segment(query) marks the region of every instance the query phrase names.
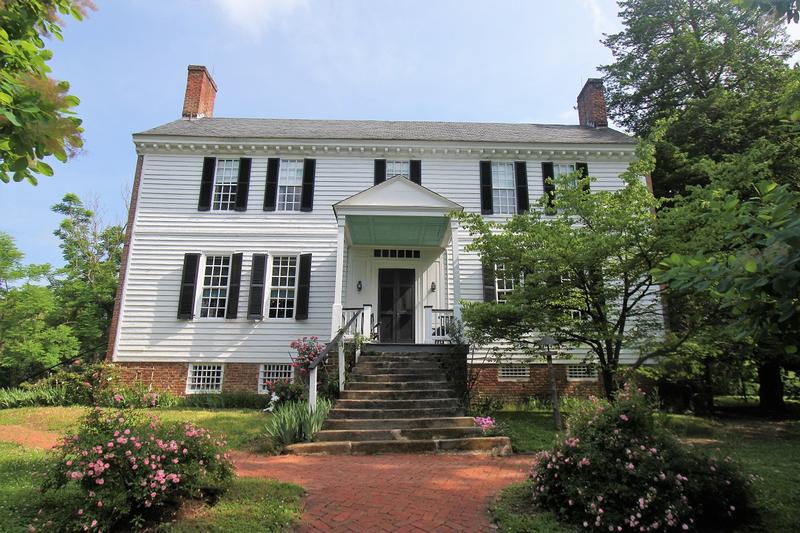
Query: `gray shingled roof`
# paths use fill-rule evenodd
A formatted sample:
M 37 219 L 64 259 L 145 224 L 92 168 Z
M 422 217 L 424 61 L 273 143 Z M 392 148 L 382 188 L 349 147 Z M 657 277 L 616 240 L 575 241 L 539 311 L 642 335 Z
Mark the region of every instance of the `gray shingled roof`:
M 592 128 L 575 125 L 449 122 L 341 120 L 263 119 L 241 118 L 202 118 L 194 120 L 177 120 L 140 133 L 142 135 L 261 139 L 389 140 L 418 141 L 455 141 L 478 142 L 535 143 L 596 143 L 601 144 L 616 143 L 629 144 L 635 142 L 634 138 L 612 128 Z

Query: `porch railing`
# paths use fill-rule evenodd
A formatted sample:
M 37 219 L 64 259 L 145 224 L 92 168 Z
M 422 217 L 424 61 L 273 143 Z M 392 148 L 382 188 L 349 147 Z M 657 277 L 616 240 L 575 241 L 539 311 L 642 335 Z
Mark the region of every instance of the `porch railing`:
M 431 306 L 424 306 L 425 343 L 446 344 L 451 343 L 451 335 L 454 331 L 455 319 L 453 309 L 435 309 Z
M 316 410 L 317 396 L 318 367 L 326 361 L 332 349 L 338 349 L 338 369 L 339 379 L 338 390 L 342 391 L 345 387 L 345 364 L 344 345 L 346 341 L 351 340 L 360 333 L 365 340 L 370 336 L 372 324 L 372 310 L 371 305 L 365 305 L 361 308 L 348 308 L 342 309 L 342 326 L 334 337 L 325 347 L 318 356 L 309 366 L 309 408 L 312 412 Z M 356 348 L 356 362 L 359 358 L 361 349 L 359 344 Z

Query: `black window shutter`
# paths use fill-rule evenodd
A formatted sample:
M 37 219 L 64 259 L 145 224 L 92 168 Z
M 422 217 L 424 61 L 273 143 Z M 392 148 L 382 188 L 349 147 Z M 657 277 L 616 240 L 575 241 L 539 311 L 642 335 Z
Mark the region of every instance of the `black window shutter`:
M 525 161 L 516 161 L 515 166 L 516 194 L 517 198 L 517 212 L 519 213 L 524 212 L 529 210 L 529 196 L 527 174 L 527 165 Z
M 483 275 L 483 294 L 484 302 L 492 303 L 496 301 L 495 269 L 493 264 L 483 263 L 482 267 Z
M 376 159 L 374 162 L 374 185 L 384 182 L 386 179 L 386 159 Z
M 198 211 L 206 211 L 210 210 L 213 196 L 213 185 L 216 162 L 216 158 L 212 157 L 204 158 L 198 204 Z
M 493 214 L 492 181 L 491 161 L 480 161 L 480 186 L 481 208 L 481 214 Z
M 542 162 L 542 176 L 544 193 L 547 197 L 547 202 L 546 204 L 548 208 L 552 208 L 555 195 L 555 184 L 551 181 L 554 177 L 554 167 L 552 162 Z
M 253 254 L 252 261 L 247 318 L 253 320 L 261 320 L 263 317 L 263 311 L 265 282 L 267 258 L 267 254 Z
M 252 158 L 240 158 L 239 165 L 235 206 L 235 211 L 246 211 L 248 201 Z
M 200 255 L 196 253 L 187 253 L 184 257 L 184 262 L 181 277 L 181 283 L 179 293 L 179 298 L 177 316 L 178 319 L 191 320 L 194 316 L 194 308 L 195 292 Z
M 236 319 L 238 316 L 238 309 L 241 280 L 241 276 L 243 253 L 237 253 L 232 256 L 229 282 L 228 286 L 225 319 Z
M 304 159 L 302 184 L 301 201 L 300 211 L 309 212 L 313 210 L 315 175 L 316 159 Z
M 588 164 L 584 162 L 575 162 L 575 168 L 581 172 L 581 178 L 584 179 L 589 176 L 588 169 Z M 586 192 L 590 192 L 590 185 L 588 181 L 583 185 L 583 190 Z
M 421 160 L 410 160 L 410 181 L 415 183 L 421 185 Z
M 263 209 L 265 211 L 275 211 L 276 209 L 278 185 L 278 178 L 280 166 L 280 158 L 269 158 L 267 168 L 266 185 Z
M 311 266 L 312 253 L 300 254 L 299 261 L 298 282 L 296 298 L 297 298 L 295 314 L 295 319 L 300 320 L 308 319 L 310 288 Z

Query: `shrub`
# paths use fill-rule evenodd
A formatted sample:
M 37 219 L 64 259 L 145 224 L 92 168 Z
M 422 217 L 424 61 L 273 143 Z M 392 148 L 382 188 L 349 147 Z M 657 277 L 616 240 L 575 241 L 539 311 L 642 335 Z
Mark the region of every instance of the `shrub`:
M 318 399 L 316 411 L 310 413 L 308 402 L 293 402 L 285 403 L 276 408 L 268 420 L 266 427 L 266 433 L 276 447 L 282 447 L 299 442 L 309 442 L 317 432 L 321 429 L 332 404 L 326 399 Z
M 63 385 L 50 385 L 44 384 L 23 388 L 12 388 L 0 389 L 0 409 L 33 406 L 46 406 L 67 405 L 71 402 L 67 401 L 69 394 L 67 388 Z
M 276 405 L 288 402 L 301 401 L 305 395 L 305 390 L 302 384 L 296 381 L 292 381 L 288 379 L 281 379 L 283 380 L 267 381 L 263 384 L 267 391 L 269 391 L 269 395 L 274 394 L 278 397 L 276 401 Z
M 469 411 L 472 414 L 476 416 L 488 416 L 502 410 L 505 404 L 502 398 L 497 397 L 480 393 L 478 393 L 471 399 Z
M 231 392 L 226 392 L 203 394 L 190 394 L 179 400 L 178 404 L 182 406 L 189 407 L 214 409 L 235 408 L 240 408 L 264 410 L 270 405 L 271 395 L 245 391 L 233 391 Z
M 563 520 L 596 531 L 730 531 L 752 512 L 752 496 L 750 484 L 731 461 L 708 457 L 686 447 L 664 428 L 639 391 L 626 388 L 612 405 L 596 400 L 588 407 L 578 407 L 570 419 L 565 439 L 558 442 L 552 451 L 539 454 L 532 471 L 533 501 L 540 507 L 554 512 Z
M 318 337 L 312 336 L 310 337 L 303 337 L 295 340 L 290 343 L 290 347 L 297 351 L 297 355 L 293 359 L 292 366 L 298 371 L 301 376 L 305 376 L 309 370 L 309 366 L 319 355 L 324 348 L 324 345 L 320 343 Z
M 232 465 L 223 449 L 225 442 L 215 438 L 207 431 L 190 424 L 163 424 L 154 416 L 148 421 L 131 411 L 119 410 L 104 410 L 96 408 L 87 415 L 76 434 L 66 436 L 58 451 L 60 457 L 47 476 L 43 489 L 49 491 L 71 488 L 80 492 L 81 506 L 71 510 L 71 517 L 61 529 L 96 531 L 127 527 L 137 529 L 159 521 L 165 512 L 174 508 L 185 498 L 198 498 L 218 495 L 228 487 L 233 477 Z

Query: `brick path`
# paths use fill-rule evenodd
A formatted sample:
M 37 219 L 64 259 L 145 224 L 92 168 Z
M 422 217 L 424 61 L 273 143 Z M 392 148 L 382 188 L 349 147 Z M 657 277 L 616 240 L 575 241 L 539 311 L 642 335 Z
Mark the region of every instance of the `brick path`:
M 525 478 L 532 462 L 532 456 L 497 457 L 473 455 L 401 455 L 347 456 L 257 456 L 236 453 L 233 458 L 239 475 L 267 477 L 302 485 L 307 491 L 300 531 L 405 532 L 481 532 L 493 529 L 486 508 L 500 489 Z

